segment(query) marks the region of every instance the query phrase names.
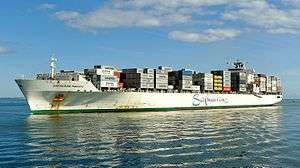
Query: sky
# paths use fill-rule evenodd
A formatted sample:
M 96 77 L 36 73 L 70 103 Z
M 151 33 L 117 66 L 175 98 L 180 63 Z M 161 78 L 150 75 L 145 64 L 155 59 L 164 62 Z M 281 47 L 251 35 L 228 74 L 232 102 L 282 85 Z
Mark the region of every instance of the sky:
M 49 57 L 54 52 L 58 60 L 58 69 L 73 70 L 80 70 L 98 64 L 113 65 L 120 68 L 133 67 L 156 67 L 160 65 L 176 68 L 188 68 L 208 72 L 212 69 L 224 69 L 228 67 L 227 63 L 239 59 L 247 62 L 248 67 L 254 68 L 257 73 L 263 73 L 279 76 L 283 79 L 285 98 L 300 98 L 300 18 L 300 0 L 108 0 L 104 1 L 62 0 L 51 1 L 41 0 L 28 1 L 16 0 L 0 2 L 0 97 L 22 97 L 21 93 L 13 79 L 24 77 L 33 77 L 35 73 L 49 72 Z

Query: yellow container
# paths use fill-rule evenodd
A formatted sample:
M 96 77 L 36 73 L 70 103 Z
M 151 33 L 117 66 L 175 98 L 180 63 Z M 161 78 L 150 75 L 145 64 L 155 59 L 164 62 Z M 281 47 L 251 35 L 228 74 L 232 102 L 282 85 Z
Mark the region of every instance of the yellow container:
M 214 75 L 214 79 L 222 79 L 222 76 Z
M 223 83 L 222 80 L 214 80 L 214 83 Z
M 216 83 L 213 85 L 216 87 L 222 87 L 222 84 Z
M 214 90 L 221 91 L 224 89 L 221 87 L 214 87 Z

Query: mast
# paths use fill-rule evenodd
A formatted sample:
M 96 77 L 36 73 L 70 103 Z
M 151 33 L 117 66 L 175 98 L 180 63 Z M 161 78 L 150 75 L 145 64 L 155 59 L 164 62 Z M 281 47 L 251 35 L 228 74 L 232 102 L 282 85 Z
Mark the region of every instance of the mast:
M 51 79 L 54 79 L 55 73 L 55 71 L 57 60 L 55 57 L 55 54 L 52 54 L 50 60 L 50 65 L 51 73 L 50 71 L 51 75 Z

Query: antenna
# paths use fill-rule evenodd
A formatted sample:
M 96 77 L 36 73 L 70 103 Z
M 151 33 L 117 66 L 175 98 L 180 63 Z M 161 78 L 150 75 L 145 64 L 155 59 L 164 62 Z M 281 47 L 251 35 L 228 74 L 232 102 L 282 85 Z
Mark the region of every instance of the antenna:
M 55 70 L 56 66 L 57 60 L 55 56 L 55 54 L 52 54 L 50 59 L 50 63 L 51 75 L 51 79 L 54 79 Z

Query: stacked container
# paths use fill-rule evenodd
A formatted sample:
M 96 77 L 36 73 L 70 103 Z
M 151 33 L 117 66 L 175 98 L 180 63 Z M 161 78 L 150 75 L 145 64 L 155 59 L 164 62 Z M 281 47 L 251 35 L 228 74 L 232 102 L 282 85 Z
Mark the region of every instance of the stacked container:
M 91 80 L 94 85 L 99 89 L 104 88 L 120 88 L 122 87 L 122 83 L 120 81 L 120 72 L 116 69 L 114 67 L 102 65 L 96 65 L 95 64 L 94 69 L 86 69 L 84 70 L 84 74 L 86 75 L 88 80 Z
M 246 72 L 242 72 L 236 71 L 238 72 L 231 72 L 231 82 L 232 90 L 238 92 L 247 92 L 247 76 Z
M 167 72 L 170 72 L 174 70 L 170 67 L 160 66 L 159 66 L 158 67 L 159 70 L 163 70 Z
M 165 90 L 168 89 L 168 71 L 166 70 L 159 69 L 155 69 L 154 72 L 154 88 L 157 89 L 161 89 Z
M 214 76 L 214 89 L 215 91 L 219 91 L 230 92 L 231 90 L 231 72 L 229 71 L 217 70 L 219 71 L 212 71 L 212 73 Z
M 207 73 L 194 73 L 193 76 L 193 85 L 196 86 L 200 86 L 200 91 L 213 91 L 213 74 Z
M 267 91 L 267 76 L 264 74 L 258 74 L 259 84 L 259 91 L 264 93 L 265 92 Z
M 272 93 L 277 93 L 277 77 L 273 76 L 271 76 L 271 83 L 272 89 Z
M 277 91 L 278 93 L 282 93 L 282 83 L 280 78 L 277 78 Z
M 252 84 L 257 81 L 255 81 L 255 80 L 257 76 L 253 73 L 248 73 L 247 76 L 247 84 Z
M 213 90 L 216 91 L 223 91 L 223 72 L 221 71 L 211 71 L 211 72 L 213 75 Z
M 205 73 L 204 76 L 204 90 L 207 91 L 213 91 L 213 74 L 207 73 Z
M 133 68 L 131 69 L 124 69 L 122 70 L 121 79 L 123 81 L 124 85 L 124 87 L 128 88 L 145 89 L 153 89 L 154 87 L 154 70 L 152 69 L 147 68 L 145 69 Z
M 229 71 L 223 71 L 223 91 L 228 92 L 232 91 L 231 90 L 231 72 Z
M 174 89 L 186 91 L 184 90 L 192 90 L 192 77 L 193 71 L 191 70 L 185 69 L 181 69 L 183 70 L 169 72 L 168 75 L 169 76 L 168 80 L 168 84 L 174 86 Z
M 272 93 L 272 80 L 271 76 L 267 76 L 267 93 Z

